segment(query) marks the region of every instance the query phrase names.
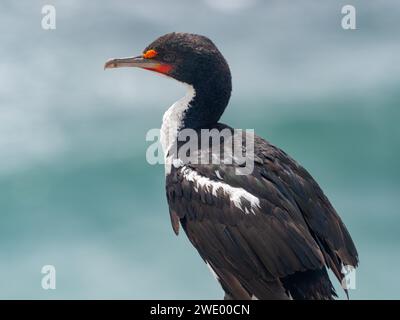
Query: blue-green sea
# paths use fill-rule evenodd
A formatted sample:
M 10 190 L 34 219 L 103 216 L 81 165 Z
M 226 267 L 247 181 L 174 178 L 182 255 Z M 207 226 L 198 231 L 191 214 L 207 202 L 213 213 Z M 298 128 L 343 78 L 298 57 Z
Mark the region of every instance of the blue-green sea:
M 317 180 L 345 222 L 357 246 L 360 257 L 360 266 L 356 274 L 356 289 L 350 291 L 350 297 L 356 299 L 399 299 L 400 231 L 400 90 L 400 45 L 398 32 L 400 28 L 400 2 L 394 1 L 352 0 L 357 12 L 357 30 L 343 30 L 341 25 L 343 1 L 263 1 L 259 0 L 145 1 L 84 1 L 72 0 L 18 1 L 4 0 L 0 5 L 0 299 L 104 299 L 221 299 L 224 293 L 183 233 L 177 238 L 171 229 L 164 189 L 164 167 L 148 164 L 145 155 L 150 143 L 145 140 L 147 130 L 160 127 L 163 112 L 184 94 L 184 89 L 176 82 L 146 71 L 134 69 L 102 70 L 107 58 L 140 54 L 147 44 L 160 35 L 173 31 L 200 33 L 210 37 L 218 46 L 230 64 L 233 77 L 232 100 L 221 121 L 237 128 L 249 128 L 283 149 L 301 163 Z M 50 3 L 56 7 L 56 30 L 43 30 L 41 7 Z M 41 285 L 43 265 L 53 265 L 56 269 L 56 290 L 44 290 Z

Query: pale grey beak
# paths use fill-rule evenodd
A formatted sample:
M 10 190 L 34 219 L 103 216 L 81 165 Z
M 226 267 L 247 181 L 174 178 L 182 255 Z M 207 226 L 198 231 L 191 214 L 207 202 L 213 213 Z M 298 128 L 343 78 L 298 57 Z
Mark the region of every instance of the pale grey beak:
M 111 59 L 106 62 L 104 66 L 104 69 L 114 68 L 127 67 L 138 67 L 142 68 L 155 69 L 159 67 L 161 63 L 156 60 L 152 59 L 146 59 L 141 56 L 135 56 L 137 57 L 117 58 Z

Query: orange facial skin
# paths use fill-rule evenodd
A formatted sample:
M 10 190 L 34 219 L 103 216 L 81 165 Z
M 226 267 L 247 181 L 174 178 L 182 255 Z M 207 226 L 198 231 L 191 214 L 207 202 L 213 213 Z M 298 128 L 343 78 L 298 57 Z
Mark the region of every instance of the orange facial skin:
M 147 51 L 143 54 L 143 58 L 149 59 L 153 58 L 158 54 L 157 51 L 156 51 L 152 49 L 151 49 Z
M 172 66 L 167 64 L 159 64 L 159 65 L 153 68 L 142 68 L 144 69 L 153 71 L 158 72 L 164 74 L 168 74 L 172 68 Z
M 161 63 L 156 66 L 151 68 L 142 68 L 144 69 L 153 71 L 164 74 L 168 74 L 172 68 L 172 66 L 168 64 L 163 64 Z M 143 58 L 147 59 L 151 59 L 157 56 L 158 54 L 157 50 L 151 49 L 143 53 Z

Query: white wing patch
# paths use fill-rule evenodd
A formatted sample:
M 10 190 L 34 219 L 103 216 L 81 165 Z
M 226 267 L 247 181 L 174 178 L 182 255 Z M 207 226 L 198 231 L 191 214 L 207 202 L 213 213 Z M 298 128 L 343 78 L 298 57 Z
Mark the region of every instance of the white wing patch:
M 255 214 L 254 208 L 260 208 L 260 200 L 256 197 L 247 191 L 242 188 L 233 187 L 226 183 L 217 181 L 210 180 L 209 178 L 199 175 L 196 171 L 184 166 L 182 169 L 183 177 L 187 180 L 194 183 L 194 189 L 197 193 L 200 186 L 206 190 L 206 191 L 211 192 L 213 196 L 217 197 L 217 191 L 221 189 L 230 199 L 232 203 L 246 214 L 252 213 Z M 251 204 L 251 209 L 249 212 L 248 208 L 243 206 L 242 201 L 243 199 L 247 200 Z

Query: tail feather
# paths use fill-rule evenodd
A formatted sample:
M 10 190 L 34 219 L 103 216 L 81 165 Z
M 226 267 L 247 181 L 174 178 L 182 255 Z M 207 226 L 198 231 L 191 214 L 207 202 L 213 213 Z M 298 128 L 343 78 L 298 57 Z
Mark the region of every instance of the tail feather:
M 329 278 L 326 268 L 323 268 L 318 270 L 309 270 L 302 272 L 297 272 L 293 274 L 281 279 L 284 286 L 287 291 L 293 299 L 298 300 L 332 300 L 337 297 L 335 290 Z

